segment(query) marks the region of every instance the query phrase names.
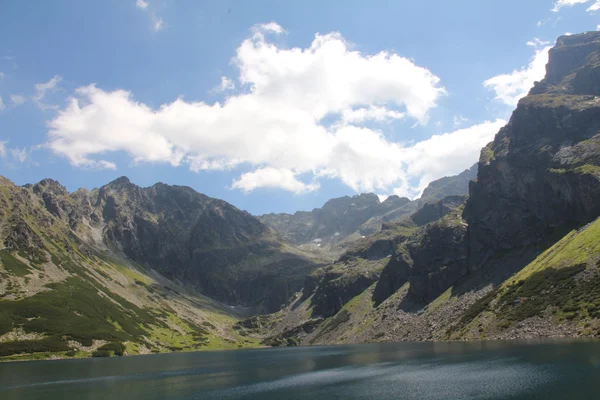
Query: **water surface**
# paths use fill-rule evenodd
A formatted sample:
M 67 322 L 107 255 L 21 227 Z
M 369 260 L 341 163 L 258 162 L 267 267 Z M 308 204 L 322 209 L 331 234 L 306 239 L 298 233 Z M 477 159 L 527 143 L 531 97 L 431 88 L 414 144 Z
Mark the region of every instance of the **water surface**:
M 402 343 L 226 351 L 166 354 L 117 358 L 0 363 L 0 398 L 4 400 L 23 399 L 158 399 L 178 400 L 209 399 L 441 399 L 600 399 L 600 341 L 509 342 L 494 341 L 470 343 Z

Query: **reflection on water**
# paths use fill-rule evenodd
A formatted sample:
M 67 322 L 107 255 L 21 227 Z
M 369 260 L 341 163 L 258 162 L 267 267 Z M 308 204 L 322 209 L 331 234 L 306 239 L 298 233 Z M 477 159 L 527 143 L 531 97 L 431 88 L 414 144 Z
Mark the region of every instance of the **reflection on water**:
M 0 398 L 5 399 L 195 399 L 370 399 L 547 399 L 600 398 L 600 341 L 548 341 L 501 341 L 458 343 L 408 343 L 294 348 L 153 355 L 120 358 L 10 363 L 0 364 Z

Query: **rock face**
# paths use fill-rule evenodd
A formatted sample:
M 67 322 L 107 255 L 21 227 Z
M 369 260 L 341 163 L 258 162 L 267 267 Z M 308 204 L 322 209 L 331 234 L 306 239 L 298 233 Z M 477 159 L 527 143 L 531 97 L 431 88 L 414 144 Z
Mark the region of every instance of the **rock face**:
M 0 359 L 16 356 L 30 358 L 96 355 L 102 356 L 185 350 L 198 350 L 204 347 L 242 347 L 252 345 L 233 332 L 230 321 L 241 316 L 238 311 L 202 295 L 175 279 L 168 279 L 147 263 L 135 263 L 126 257 L 126 253 L 136 256 L 151 254 L 147 232 L 137 228 L 137 221 L 144 221 L 154 216 L 153 222 L 159 223 L 160 219 L 154 207 L 152 215 L 145 206 L 151 207 L 153 203 L 146 189 L 140 189 L 123 180 L 102 189 L 103 197 L 99 198 L 99 189 L 91 192 L 83 190 L 70 194 L 57 182 L 47 179 L 37 184 L 20 187 L 0 176 Z M 265 303 L 276 296 L 273 292 L 265 291 L 259 301 Z M 167 240 L 153 238 L 158 253 Z M 267 229 L 254 220 L 251 224 Z M 122 253 L 125 243 L 132 246 Z M 111 251 L 103 242 L 111 245 L 115 251 Z M 120 238 L 129 238 L 127 243 Z
M 164 276 L 193 287 L 201 293 L 231 305 L 240 305 L 256 312 L 273 312 L 285 305 L 292 294 L 300 290 L 305 276 L 319 266 L 299 252 L 283 245 L 272 230 L 247 212 L 238 209 L 224 201 L 208 197 L 188 187 L 167 185 L 160 183 L 148 188 L 141 188 L 131 183 L 125 176 L 91 192 L 81 189 L 70 195 L 57 181 L 45 179 L 34 185 L 28 185 L 33 201 L 37 201 L 54 217 L 65 222 L 74 233 L 84 237 L 91 227 L 100 232 L 103 242 L 110 248 L 137 263 L 156 270 Z M 17 221 L 5 241 L 5 247 L 36 247 L 40 241 L 27 225 Z
M 149 188 L 139 188 L 124 177 L 100 188 L 95 205 L 105 224 L 104 232 L 107 243 L 116 247 L 134 261 L 152 267 L 166 276 L 193 286 L 202 293 L 229 304 L 255 308 L 259 311 L 273 312 L 285 305 L 290 295 L 301 288 L 304 276 L 317 266 L 306 258 L 292 252 L 282 251 L 282 245 L 271 230 L 250 214 L 240 210 L 224 201 L 207 197 L 188 187 L 172 186 L 159 183 Z
M 419 301 L 431 301 L 467 272 L 467 225 L 462 218 L 462 209 L 465 200 L 465 196 L 449 196 L 435 203 L 428 204 L 410 217 L 411 221 L 421 228 L 398 243 L 373 292 L 373 299 L 378 305 L 388 298 L 406 283 L 410 283 L 410 294 Z
M 297 245 L 307 244 L 312 242 L 321 246 L 338 243 L 353 234 L 362 235 L 368 235 L 376 232 L 380 227 L 380 223 L 366 224 L 371 219 L 395 211 L 402 215 L 410 213 L 412 208 L 410 199 L 391 196 L 382 203 L 374 193 L 369 193 L 350 197 L 346 196 L 329 200 L 322 208 L 317 208 L 310 212 L 301 211 L 294 214 L 268 214 L 258 217 L 262 222 L 276 230 L 288 241 Z
M 470 268 L 477 269 L 498 252 L 539 243 L 555 234 L 559 236 L 574 227 L 591 221 L 600 214 L 600 152 L 600 96 L 600 47 L 600 33 L 592 32 L 585 34 L 559 37 L 555 47 L 550 51 L 546 78 L 535 85 L 530 94 L 520 101 L 507 126 L 501 129 L 492 143 L 483 149 L 479 165 L 478 181 L 471 185 L 465 216 L 469 224 Z
M 448 208 L 443 202 L 425 207 L 412 217 L 415 222 L 426 223 L 446 214 L 441 220 L 428 224 L 399 247 L 384 270 L 374 293 L 374 299 L 381 303 L 406 282 L 410 283 L 409 293 L 414 299 L 429 302 L 470 273 L 477 271 L 491 261 L 508 252 L 536 248 L 559 238 L 575 227 L 584 225 L 600 215 L 600 84 L 600 32 L 591 33 L 560 37 L 550 53 L 546 79 L 536 84 L 529 94 L 520 101 L 509 122 L 481 152 L 477 180 L 470 183 L 470 193 L 462 213 L 446 213 Z M 458 203 L 461 199 L 447 199 L 449 203 Z
M 448 196 L 455 195 L 459 196 L 467 194 L 469 181 L 475 178 L 477 173 L 477 163 L 469 169 L 464 171 L 457 176 L 445 177 L 432 182 L 428 185 L 420 199 L 412 201 L 407 198 L 394 195 L 390 196 L 384 201 L 380 202 L 378 196 L 372 193 L 368 193 L 350 197 L 346 196 L 329 200 L 322 208 L 317 208 L 310 212 L 299 211 L 294 214 L 266 214 L 258 217 L 261 221 L 281 234 L 284 239 L 295 245 L 302 245 L 312 243 L 322 248 L 336 248 L 341 251 L 345 248 L 343 244 L 378 232 L 385 223 L 399 220 L 404 217 L 408 216 L 429 203 L 434 203 Z
M 473 180 L 477 177 L 478 167 L 477 163 L 470 168 L 455 176 L 445 177 L 431 182 L 424 190 L 421 197 L 418 201 L 418 208 L 422 208 L 426 203 L 434 203 L 448 196 L 459 195 L 463 195 L 469 193 L 469 182 Z

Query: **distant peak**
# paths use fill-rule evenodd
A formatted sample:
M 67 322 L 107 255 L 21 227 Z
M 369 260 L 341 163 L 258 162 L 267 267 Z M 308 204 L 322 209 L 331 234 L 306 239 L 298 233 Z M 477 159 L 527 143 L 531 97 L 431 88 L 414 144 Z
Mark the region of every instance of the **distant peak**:
M 122 176 L 110 182 L 109 185 L 127 185 L 131 184 L 131 182 L 128 177 L 124 176 Z
M 49 178 L 45 178 L 33 186 L 34 192 L 47 192 L 47 191 L 64 194 L 68 193 L 67 192 L 66 188 L 61 184 L 57 181 Z

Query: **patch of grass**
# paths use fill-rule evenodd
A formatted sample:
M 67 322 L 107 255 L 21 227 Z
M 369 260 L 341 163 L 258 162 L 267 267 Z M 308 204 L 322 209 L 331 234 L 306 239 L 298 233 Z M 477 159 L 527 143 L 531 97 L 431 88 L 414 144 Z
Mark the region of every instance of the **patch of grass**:
M 574 172 L 578 174 L 587 174 L 600 175 L 600 166 L 595 165 L 591 164 L 586 164 L 575 168 Z
M 33 272 L 30 267 L 18 259 L 7 250 L 0 250 L 0 259 L 5 269 L 16 276 L 23 277 Z

